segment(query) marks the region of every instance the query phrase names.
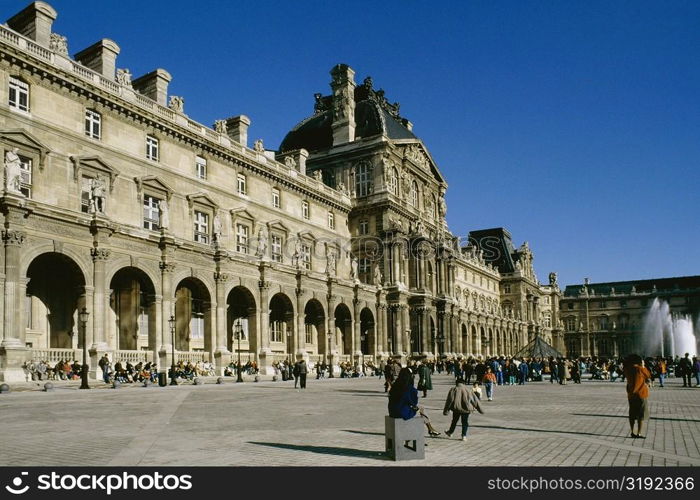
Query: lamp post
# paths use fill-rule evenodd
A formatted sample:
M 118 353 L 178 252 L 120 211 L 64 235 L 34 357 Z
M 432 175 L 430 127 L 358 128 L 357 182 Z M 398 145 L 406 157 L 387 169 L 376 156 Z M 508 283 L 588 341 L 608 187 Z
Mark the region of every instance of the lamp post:
M 79 313 L 79 317 L 80 325 L 82 332 L 82 357 L 81 380 L 81 384 L 80 389 L 90 389 L 88 381 L 87 356 L 86 333 L 88 319 L 89 313 L 84 306 Z
M 365 373 L 364 360 L 365 341 L 367 338 L 367 334 L 366 332 L 362 332 L 360 336 L 361 342 L 361 370 L 363 374 Z
M 240 345 L 242 333 L 242 325 L 239 319 L 239 321 L 235 323 L 234 328 L 234 333 L 237 339 L 237 378 L 236 382 L 239 383 L 243 382 L 242 374 L 242 370 L 240 354 L 241 352 Z
M 333 370 L 332 349 L 332 334 L 330 331 L 328 334 L 328 347 L 329 369 L 329 378 L 334 378 Z
M 172 342 L 171 347 L 172 358 L 171 375 L 171 386 L 177 386 L 178 384 L 176 380 L 175 350 L 175 340 L 176 320 L 174 315 L 172 315 L 168 321 L 170 327 L 171 333 Z

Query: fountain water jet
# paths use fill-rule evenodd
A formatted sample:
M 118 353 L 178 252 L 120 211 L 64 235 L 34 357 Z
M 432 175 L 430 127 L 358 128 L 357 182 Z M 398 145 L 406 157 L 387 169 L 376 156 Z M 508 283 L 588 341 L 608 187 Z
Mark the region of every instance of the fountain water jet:
M 655 298 L 644 318 L 643 331 L 643 344 L 644 354 L 648 356 L 683 356 L 686 352 L 693 356 L 697 355 L 697 337 L 694 331 L 692 317 L 688 315 L 671 314 L 670 308 L 667 302 Z M 696 329 L 700 329 L 700 325 L 696 325 Z

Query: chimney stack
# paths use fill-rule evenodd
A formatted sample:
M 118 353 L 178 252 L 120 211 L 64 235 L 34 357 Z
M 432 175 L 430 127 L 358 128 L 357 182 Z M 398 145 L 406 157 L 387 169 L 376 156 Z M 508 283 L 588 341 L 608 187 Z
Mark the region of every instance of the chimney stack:
M 111 80 L 115 80 L 116 64 L 116 60 L 117 56 L 120 52 L 120 47 L 113 41 L 109 39 L 102 39 L 89 47 L 81 51 L 74 56 L 76 60 L 85 66 L 93 70 L 98 72 L 103 76 Z
M 234 141 L 246 147 L 247 147 L 248 131 L 251 121 L 247 116 L 243 115 L 233 117 L 226 119 L 226 128 L 228 136 Z
M 7 21 L 7 25 L 16 32 L 33 40 L 42 46 L 49 47 L 50 43 L 50 37 L 52 30 L 52 25 L 57 17 L 57 12 L 49 5 L 41 1 L 36 1 L 31 4 Z
M 134 90 L 152 99 L 162 106 L 167 106 L 168 83 L 172 80 L 172 76 L 164 69 L 157 69 L 132 81 L 132 86 Z
M 339 145 L 354 141 L 355 137 L 355 121 L 354 112 L 355 108 L 354 91 L 356 85 L 354 81 L 354 71 L 348 66 L 344 64 L 337 64 L 330 72 L 332 79 L 331 85 L 332 93 L 332 106 L 333 120 L 332 124 L 333 138 L 333 146 Z

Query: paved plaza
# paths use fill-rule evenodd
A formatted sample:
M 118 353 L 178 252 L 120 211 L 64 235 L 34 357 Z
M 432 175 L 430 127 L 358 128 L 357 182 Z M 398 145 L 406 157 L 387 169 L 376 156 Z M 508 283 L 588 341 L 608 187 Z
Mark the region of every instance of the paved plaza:
M 700 389 L 683 389 L 678 379 L 669 381 L 666 388 L 653 388 L 650 395 L 651 418 L 645 440 L 629 438 L 625 384 L 621 382 L 586 381 L 581 385 L 552 385 L 548 382 L 496 388 L 495 401 L 482 403 L 487 414 L 472 416 L 468 442 L 443 436 L 427 440 L 426 460 L 395 463 L 384 456 L 384 418 L 387 401 L 379 378 L 309 380 L 306 391 L 294 390 L 292 382 L 264 382 L 237 384 L 229 377 L 223 386 L 210 379 L 203 386 L 153 387 L 147 388 L 134 384 L 115 390 L 95 381 L 92 391 L 78 391 L 79 382 L 57 382 L 54 392 L 40 392 L 38 384 L 27 384 L 0 396 L 2 423 L 0 465 L 73 466 L 163 466 L 172 465 L 301 466 L 380 466 L 397 465 L 458 466 L 462 465 L 565 466 L 655 466 L 700 465 Z M 450 420 L 441 413 L 445 396 L 454 379 L 450 375 L 434 375 L 434 389 L 422 403 L 438 429 L 444 431 Z

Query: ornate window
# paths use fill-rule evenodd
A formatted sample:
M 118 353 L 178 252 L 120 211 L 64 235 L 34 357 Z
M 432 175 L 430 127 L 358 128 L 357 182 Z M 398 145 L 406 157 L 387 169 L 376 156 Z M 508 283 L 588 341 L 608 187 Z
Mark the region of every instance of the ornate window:
M 249 230 L 248 226 L 244 224 L 238 223 L 236 226 L 236 251 L 242 253 L 247 254 L 248 252 Z
M 8 105 L 13 109 L 24 112 L 29 112 L 29 85 L 25 82 L 18 78 L 10 76 L 9 81 L 9 98 Z
M 369 221 L 366 219 L 364 219 L 359 221 L 359 234 L 361 235 L 365 235 L 369 233 Z
M 577 326 L 576 321 L 576 317 L 569 317 L 565 319 L 566 330 L 569 331 L 575 331 Z
M 411 206 L 416 207 L 418 206 L 418 186 L 416 182 L 417 181 L 413 181 L 410 188 L 408 201 Z
M 151 230 L 159 230 L 160 214 L 159 204 L 161 200 L 151 195 L 145 194 L 143 197 L 143 228 Z
M 159 161 L 159 140 L 151 135 L 147 135 L 146 140 L 146 158 L 153 161 Z
M 93 110 L 86 110 L 85 117 L 85 133 L 88 137 L 99 140 L 101 137 L 101 115 Z
M 204 180 L 207 178 L 207 161 L 204 157 L 196 156 L 195 159 L 195 173 L 197 178 Z
M 247 189 L 246 176 L 243 174 L 238 173 L 240 174 L 237 174 L 237 190 L 238 194 L 242 195 L 246 195 L 247 193 Z
M 355 173 L 355 184 L 356 196 L 361 197 L 371 194 L 372 190 L 372 177 L 373 169 L 372 165 L 368 162 L 363 161 L 357 165 Z
M 398 171 L 395 167 L 392 167 L 391 172 L 389 177 L 389 181 L 388 188 L 389 192 L 395 196 L 398 196 L 398 192 L 399 186 L 398 180 L 399 176 Z
M 194 239 L 196 242 L 208 244 L 209 242 L 209 214 L 199 211 L 194 211 Z

